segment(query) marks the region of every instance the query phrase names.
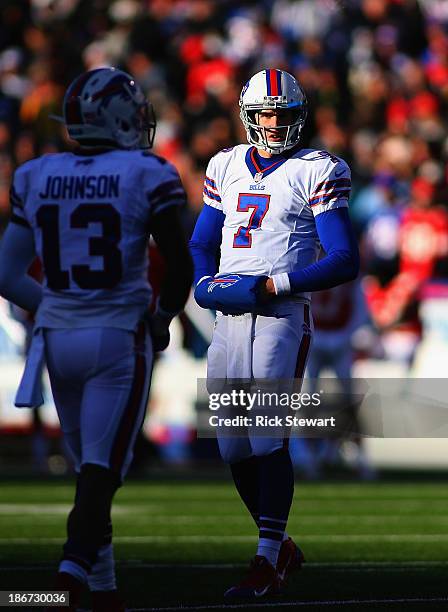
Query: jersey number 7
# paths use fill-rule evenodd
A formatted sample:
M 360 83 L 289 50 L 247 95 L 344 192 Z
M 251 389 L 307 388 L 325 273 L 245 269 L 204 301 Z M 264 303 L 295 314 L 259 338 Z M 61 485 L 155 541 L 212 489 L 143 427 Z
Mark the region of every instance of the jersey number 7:
M 243 193 L 239 195 L 238 200 L 237 211 L 242 212 L 247 212 L 251 209 L 253 209 L 247 226 L 240 226 L 234 236 L 233 245 L 234 248 L 250 248 L 252 245 L 252 239 L 251 230 L 260 228 L 263 220 L 269 208 L 270 195 L 260 194 L 251 194 Z

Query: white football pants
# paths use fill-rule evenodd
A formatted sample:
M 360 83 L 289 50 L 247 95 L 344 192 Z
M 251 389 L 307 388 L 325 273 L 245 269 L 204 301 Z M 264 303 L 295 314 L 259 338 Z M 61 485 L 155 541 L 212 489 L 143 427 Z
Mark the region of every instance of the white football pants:
M 145 327 L 142 323 L 136 333 L 112 328 L 64 329 L 44 329 L 46 361 L 54 399 L 63 433 L 78 472 L 84 463 L 96 464 L 112 470 L 124 477 L 132 460 L 134 442 L 144 419 L 148 397 L 153 357 L 151 340 Z
M 207 370 L 207 386 L 209 390 L 217 391 L 221 381 L 238 378 L 266 381 L 302 379 L 310 349 L 313 326 L 309 304 L 292 299 L 281 299 L 263 308 L 263 314 L 249 314 L 234 316 L 218 314 L 211 344 L 208 351 Z M 256 430 L 248 428 L 246 437 L 227 437 L 220 435 L 221 430 L 217 427 L 217 435 L 220 452 L 223 460 L 229 463 L 237 462 L 254 455 L 261 456 L 269 454 L 287 445 L 287 438 L 262 436 Z

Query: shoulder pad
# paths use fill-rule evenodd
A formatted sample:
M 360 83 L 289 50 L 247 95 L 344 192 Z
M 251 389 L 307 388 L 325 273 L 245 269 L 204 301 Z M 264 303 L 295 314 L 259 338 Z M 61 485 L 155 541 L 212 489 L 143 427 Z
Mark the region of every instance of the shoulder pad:
M 308 161 L 316 161 L 326 159 L 330 159 L 333 163 L 337 164 L 341 161 L 338 157 L 324 150 L 316 150 L 313 157 L 308 159 L 310 160 Z
M 161 156 L 155 154 L 148 150 L 144 150 L 140 152 L 143 157 L 150 157 L 157 161 L 162 165 L 165 165 L 167 162 L 167 160 Z

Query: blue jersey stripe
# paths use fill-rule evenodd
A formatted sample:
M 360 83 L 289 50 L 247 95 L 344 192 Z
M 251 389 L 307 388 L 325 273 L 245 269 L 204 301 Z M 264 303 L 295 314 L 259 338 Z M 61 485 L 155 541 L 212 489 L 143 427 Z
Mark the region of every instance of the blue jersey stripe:
M 165 202 L 172 199 L 185 199 L 185 193 L 183 189 L 178 189 L 170 191 L 166 194 L 155 199 L 151 199 L 151 204 L 154 206 L 158 206 L 161 202 L 162 204 Z
M 12 185 L 10 189 L 10 198 L 12 205 L 17 207 L 19 208 L 23 208 L 23 203 L 19 196 L 18 195 L 13 185 Z
M 346 190 L 344 191 L 332 192 L 310 200 L 309 203 L 311 207 L 315 206 L 318 204 L 328 203 L 332 200 L 337 199 L 348 199 L 350 195 L 350 190 Z
M 211 187 L 216 188 L 216 184 L 214 180 L 206 176 L 205 179 L 205 183 Z
M 30 228 L 30 226 L 28 222 L 25 218 L 21 217 L 16 214 L 13 213 L 10 218 L 10 221 L 17 224 L 27 228 Z
M 183 187 L 179 179 L 176 178 L 162 183 L 158 185 L 153 191 L 148 193 L 148 197 L 154 202 L 162 197 L 166 197 L 170 193 L 180 190 L 183 190 Z
M 351 180 L 348 178 L 341 178 L 339 179 L 329 180 L 323 181 L 317 185 L 313 193 L 314 194 L 320 192 L 323 188 L 327 189 L 331 187 L 351 187 Z
M 205 195 L 211 199 L 221 202 L 221 200 L 220 196 L 209 191 L 205 188 L 204 189 L 204 195 Z

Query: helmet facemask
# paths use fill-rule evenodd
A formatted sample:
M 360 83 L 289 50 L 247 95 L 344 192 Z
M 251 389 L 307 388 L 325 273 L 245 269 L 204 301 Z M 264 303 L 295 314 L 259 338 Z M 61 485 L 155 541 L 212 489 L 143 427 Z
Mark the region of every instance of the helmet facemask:
M 154 140 L 156 131 L 156 119 L 154 109 L 151 103 L 147 102 L 140 110 L 140 116 L 142 136 L 142 140 L 140 144 L 140 148 L 149 149 L 153 147 Z
M 122 104 L 123 100 L 123 93 L 120 99 L 113 99 L 106 105 L 102 111 L 104 119 L 112 134 L 114 142 L 118 144 L 120 148 L 131 149 L 138 147 L 143 148 L 151 148 L 154 140 L 156 124 L 154 111 L 151 103 L 147 101 L 144 96 L 136 96 L 124 82 L 123 87 L 128 95 L 126 102 L 126 106 Z
M 267 105 L 263 105 L 256 109 L 248 110 L 242 106 L 240 112 L 241 119 L 246 129 L 247 138 L 249 143 L 272 154 L 279 154 L 295 146 L 298 142 L 300 138 L 300 133 L 305 123 L 307 112 L 303 107 L 287 107 L 287 110 L 295 110 L 296 116 L 290 124 L 284 125 L 278 125 L 274 127 L 263 126 L 258 123 L 257 118 L 261 110 L 276 110 L 284 107 L 279 106 L 275 108 Z M 275 130 L 277 133 L 284 131 L 285 135 L 282 141 L 274 141 L 269 139 L 269 134 Z

